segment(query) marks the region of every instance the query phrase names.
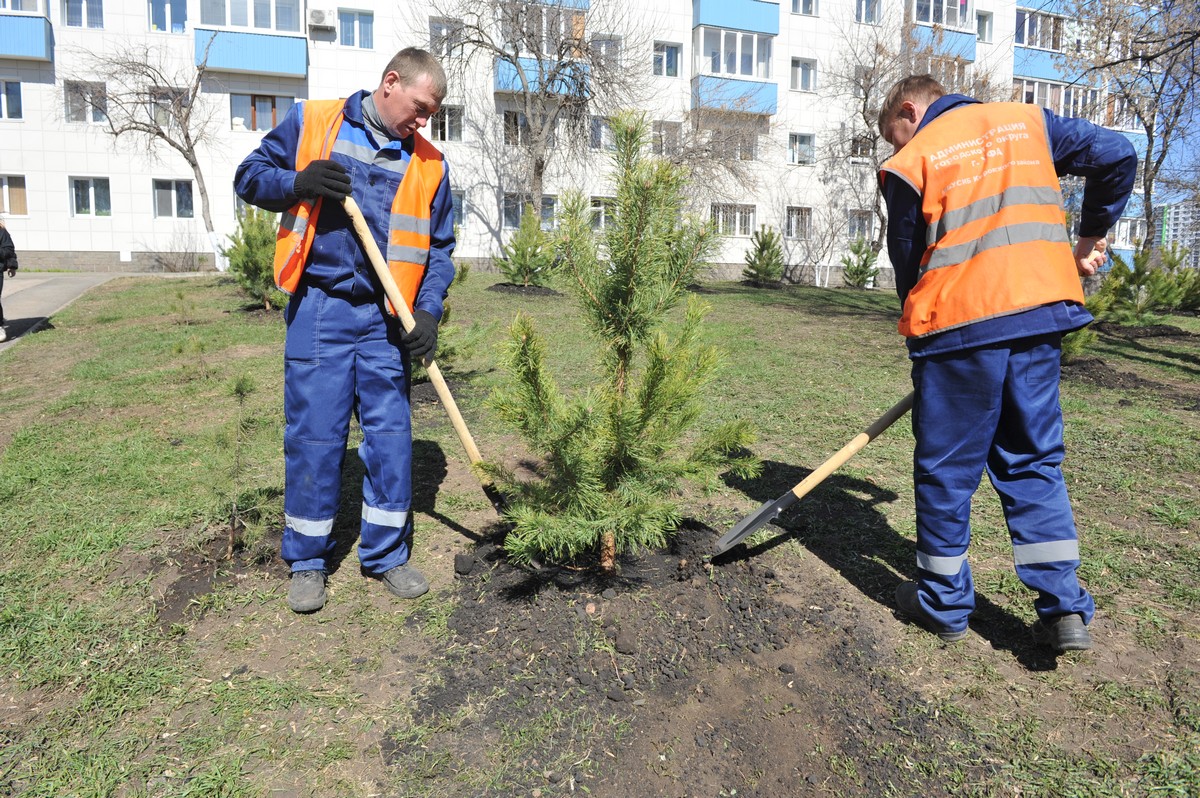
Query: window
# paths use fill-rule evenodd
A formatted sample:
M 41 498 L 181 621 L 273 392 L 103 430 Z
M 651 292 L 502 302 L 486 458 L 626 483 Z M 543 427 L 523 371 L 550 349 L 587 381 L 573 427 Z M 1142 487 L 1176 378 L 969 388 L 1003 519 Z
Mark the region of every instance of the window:
M 17 175 L 0 175 L 0 214 L 17 215 L 28 215 L 25 177 Z
M 111 216 L 111 202 L 108 178 L 70 178 L 73 203 L 73 216 L 89 216 L 106 217 Z
M 23 119 L 21 83 L 17 81 L 0 80 L 0 118 L 13 119 Z
M 733 160 L 751 161 L 756 159 L 757 153 L 757 143 L 758 137 L 756 133 L 739 129 L 730 131 L 727 142 L 728 148 L 728 157 Z
M 668 157 L 674 156 L 680 153 L 682 149 L 682 122 L 654 121 L 652 125 L 651 136 L 651 149 L 653 154 L 657 156 Z
M 200 0 L 201 16 L 201 24 L 214 26 L 249 27 L 294 32 L 300 32 L 300 0 Z M 248 2 L 252 4 L 252 8 L 248 6 Z
M 847 231 L 849 240 L 854 241 L 861 239 L 870 241 L 873 237 L 873 228 L 874 214 L 868 210 L 850 210 L 847 217 L 848 223 Z
M 63 84 L 66 104 L 65 113 L 67 122 L 88 122 L 97 123 L 104 122 L 107 118 L 107 103 L 105 87 L 104 83 L 97 83 L 68 81 Z
M 1063 116 L 1086 119 L 1100 124 L 1107 123 L 1100 102 L 1099 90 L 1093 88 L 1065 85 L 1043 81 L 1016 79 L 1014 83 L 1013 101 L 1039 105 Z
M 1014 43 L 1029 47 L 1062 52 L 1064 18 L 1038 12 L 1017 9 Z
M 695 44 L 701 71 L 707 74 L 717 74 L 754 77 L 765 79 L 770 78 L 770 65 L 773 36 L 713 28 L 697 27 Z
M 788 163 L 795 164 L 811 164 L 815 162 L 815 134 L 795 133 L 790 133 L 788 143 Z
M 463 116 L 463 108 L 459 106 L 443 106 L 429 120 L 428 126 L 430 138 L 435 141 L 462 141 Z
M 653 53 L 653 74 L 657 76 L 672 77 L 679 77 L 679 63 L 681 51 L 681 45 L 661 42 L 655 42 Z
M 464 191 L 455 190 L 451 190 L 452 211 L 453 225 L 456 231 L 465 228 L 467 220 L 466 213 L 466 200 Z
M 232 129 L 237 130 L 268 131 L 281 122 L 294 103 L 293 98 L 288 96 L 230 94 Z
M 529 201 L 528 196 L 520 193 L 505 193 L 503 199 L 503 227 L 507 229 L 514 229 L 519 227 L 525 206 Z M 556 197 L 544 194 L 541 198 L 541 208 L 540 213 L 542 230 L 553 230 L 556 202 Z
M 812 92 L 816 90 L 816 72 L 817 66 L 815 61 L 806 59 L 795 58 L 791 59 L 791 77 L 790 86 L 792 90 Z
M 6 9 L 14 11 L 20 11 L 36 13 L 39 11 L 39 6 L 40 0 L 0 0 L 0 9 Z
M 851 162 L 857 162 L 868 161 L 873 157 L 875 150 L 875 141 L 873 137 L 865 135 L 858 135 L 853 137 L 851 141 L 850 152 Z
M 150 30 L 155 31 L 175 33 L 184 33 L 186 28 L 187 14 L 187 5 L 186 0 L 149 0 L 149 22 Z
M 600 230 L 605 229 L 612 225 L 614 220 L 615 204 L 615 199 L 608 197 L 591 197 L 592 227 L 593 230 Z
M 154 208 L 156 218 L 194 218 L 192 184 L 190 180 L 153 180 Z
M 711 216 L 712 224 L 721 235 L 732 236 L 750 236 L 755 227 L 755 206 L 723 203 L 713 203 L 711 207 Z
M 615 70 L 619 67 L 621 45 L 619 37 L 609 36 L 597 36 L 592 39 L 591 46 L 593 63 Z
M 977 38 L 979 42 L 985 43 L 989 43 L 993 42 L 993 14 L 989 12 L 978 12 L 976 17 L 977 21 Z
M 509 145 L 527 145 L 530 141 L 530 133 L 525 115 L 521 112 L 508 110 L 503 112 L 504 144 Z
M 607 117 L 592 116 L 590 122 L 589 147 L 594 150 L 598 150 L 602 149 L 610 151 L 615 150 L 615 143 L 611 127 Z
M 949 28 L 963 28 L 970 29 L 975 23 L 975 18 L 971 12 L 972 4 L 970 0 L 915 0 L 914 6 L 914 21 L 920 23 L 939 25 Z
M 519 52 L 553 56 L 579 56 L 585 43 L 585 15 L 583 11 L 539 2 L 516 2 L 506 0 L 500 4 L 500 16 L 501 40 L 506 44 L 505 49 L 514 49 Z
M 857 23 L 876 25 L 881 24 L 881 0 L 856 0 L 855 18 Z
M 931 75 L 950 91 L 957 89 L 967 90 L 972 86 L 973 63 L 960 56 L 938 55 L 931 56 L 927 59 L 919 59 L 922 70 Z
M 454 50 L 461 43 L 463 26 L 461 20 L 448 18 L 431 17 L 429 21 L 430 51 L 434 56 L 441 58 L 449 57 L 454 54 Z
M 813 16 L 817 15 L 818 4 L 818 0 L 792 0 L 792 13 Z
M 812 232 L 812 208 L 808 207 L 787 206 L 785 212 L 784 238 L 807 240 L 811 238 Z
M 148 113 L 155 124 L 161 128 L 178 127 L 178 123 L 188 105 L 189 101 L 187 93 L 181 89 L 161 87 L 155 87 L 149 90 Z
M 1140 130 L 1142 126 L 1138 103 L 1122 96 L 1112 95 L 1109 99 L 1107 126 L 1127 130 Z
M 1144 218 L 1122 218 L 1117 223 L 1113 237 L 1113 242 L 1130 246 L 1138 246 L 1145 238 L 1146 223 Z
M 338 13 L 339 25 L 339 43 L 343 46 L 364 49 L 373 49 L 373 12 L 368 12 L 339 9 Z
M 93 29 L 103 29 L 103 5 L 102 0 L 63 0 L 62 9 L 62 17 L 68 27 L 85 27 Z

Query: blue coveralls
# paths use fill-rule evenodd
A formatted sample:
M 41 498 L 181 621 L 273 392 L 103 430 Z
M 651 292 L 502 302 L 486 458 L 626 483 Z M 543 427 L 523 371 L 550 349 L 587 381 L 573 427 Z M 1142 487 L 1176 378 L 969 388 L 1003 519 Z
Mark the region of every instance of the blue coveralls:
M 294 571 L 325 570 L 334 546 L 332 530 L 339 503 L 341 474 L 352 412 L 357 415 L 364 437 L 358 452 L 365 467 L 359 557 L 365 572 L 377 575 L 408 562 L 412 544 L 411 435 L 407 354 L 400 348 L 400 322 L 386 313 L 382 289 L 342 207 L 326 200 L 319 215 L 315 238 L 301 281 L 285 312 L 286 323 L 284 399 L 285 415 L 285 523 L 281 555 Z M 377 143 L 363 121 L 362 103 L 367 91 L 349 97 L 331 157 L 351 173 L 352 193 L 383 252 L 387 250 L 388 225 L 393 200 L 410 158 L 412 139 Z M 246 202 L 280 213 L 294 205 L 295 157 L 305 105 L 298 102 L 238 168 L 235 189 Z M 450 258 L 454 245 L 451 193 L 447 167 L 431 206 L 431 244 L 427 269 L 413 308 L 440 318 L 454 268 Z
M 1088 624 L 1094 613 L 1094 600 L 1081 586 L 1075 573 L 1080 564 L 1076 529 L 1061 467 L 1064 454 L 1062 415 L 1059 400 L 1061 336 L 1094 320 L 1082 305 L 1060 301 L 1017 314 L 979 321 L 956 329 L 908 340 L 915 396 L 911 424 L 916 441 L 913 464 L 917 528 L 918 598 L 928 614 L 948 631 L 965 630 L 976 600 L 967 555 L 971 501 L 984 469 L 999 496 L 1012 541 L 1016 573 L 1025 585 L 1039 594 L 1034 607 L 1042 619 L 1078 612 Z M 1079 236 L 1102 236 L 1119 220 L 1135 180 L 1137 157 L 1132 145 L 1119 133 L 1045 111 L 1056 172 L 1086 177 Z M 883 189 L 889 212 L 888 246 L 901 302 L 916 283 L 927 237 L 920 196 L 903 180 L 886 180 Z M 976 101 L 961 95 L 946 95 L 928 107 L 918 130 L 943 113 Z

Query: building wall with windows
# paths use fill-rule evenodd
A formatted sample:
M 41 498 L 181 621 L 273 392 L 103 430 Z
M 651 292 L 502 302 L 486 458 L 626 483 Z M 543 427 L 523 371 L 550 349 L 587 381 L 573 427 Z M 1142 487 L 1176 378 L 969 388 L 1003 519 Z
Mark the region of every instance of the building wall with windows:
M 85 269 L 169 268 L 175 262 L 214 262 L 213 251 L 235 229 L 238 207 L 231 183 L 236 165 L 295 102 L 375 88 L 387 59 L 402 46 L 419 45 L 446 55 L 453 79 L 443 110 L 425 131 L 451 163 L 461 259 L 494 257 L 524 211 L 525 174 L 514 154 L 528 132 L 511 80 L 487 58 L 464 62 L 456 43 L 466 0 L 418 0 L 403 4 L 358 0 L 350 7 L 330 0 L 147 0 L 0 0 L 0 209 L 22 252 L 22 264 Z M 906 35 L 941 49 L 928 68 L 947 76 L 1013 87 L 1014 97 L 1075 115 L 1084 113 L 1102 87 L 1081 86 L 1054 70 L 1053 52 L 1069 44 L 1070 27 L 1040 2 L 1029 8 L 1014 0 L 670 0 L 651 4 L 622 0 L 544 0 L 561 29 L 584 32 L 591 46 L 637 80 L 634 104 L 651 123 L 652 151 L 673 158 L 698 140 L 709 142 L 708 167 L 692 192 L 695 212 L 727 235 L 716 258 L 726 276 L 737 277 L 753 231 L 765 224 L 782 231 L 792 276 L 826 283 L 854 236 L 876 237 L 882 228 L 873 193 L 875 164 L 884 156 L 874 131 L 850 124 L 858 99 L 848 86 L 856 70 L 853 42 L 874 37 L 902 50 Z M 150 54 L 182 85 L 202 62 L 207 72 L 196 104 L 209 121 L 207 140 L 197 149 L 216 234 L 206 233 L 197 178 L 180 153 L 131 139 L 116 141 L 106 133 L 104 98 L 120 91 L 104 62 L 133 52 Z M 608 223 L 610 133 L 604 117 L 616 108 L 597 107 L 574 146 L 560 130 L 536 210 L 549 228 L 565 191 L 582 190 L 596 212 L 596 225 Z
M 1187 250 L 1186 265 L 1200 269 L 1200 203 L 1192 202 L 1185 202 L 1165 205 L 1160 208 L 1158 216 L 1161 225 L 1158 241 L 1162 246 L 1176 245 Z

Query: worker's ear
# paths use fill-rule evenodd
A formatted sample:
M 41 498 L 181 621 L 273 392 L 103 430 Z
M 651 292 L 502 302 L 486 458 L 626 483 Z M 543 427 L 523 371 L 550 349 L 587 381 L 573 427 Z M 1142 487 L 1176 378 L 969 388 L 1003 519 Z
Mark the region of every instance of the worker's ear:
M 914 102 L 910 100 L 905 100 L 901 103 L 898 115 L 902 118 L 915 124 L 918 119 L 918 113 L 917 108 Z

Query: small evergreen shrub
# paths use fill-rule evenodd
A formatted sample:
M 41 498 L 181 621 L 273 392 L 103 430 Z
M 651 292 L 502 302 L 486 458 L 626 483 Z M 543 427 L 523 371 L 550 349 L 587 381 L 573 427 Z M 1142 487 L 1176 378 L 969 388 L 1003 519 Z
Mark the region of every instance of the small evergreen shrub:
M 227 236 L 232 244 L 222 252 L 229 260 L 229 270 L 241 289 L 253 300 L 262 304 L 267 311 L 275 307 L 283 307 L 288 297 L 275 286 L 273 264 L 278 223 L 276 214 L 254 207 L 248 207 L 238 222 L 238 227 L 234 234 Z
M 1112 255 L 1112 266 L 1100 288 L 1087 304 L 1097 319 L 1125 325 L 1146 325 L 1158 322 L 1157 313 L 1178 307 L 1184 292 L 1175 276 L 1167 270 L 1151 265 L 1152 251 L 1141 250 L 1135 253 L 1132 267 L 1119 255 Z
M 857 288 L 865 288 L 872 283 L 879 272 L 877 265 L 878 253 L 871 244 L 862 238 L 857 238 L 850 246 L 850 254 L 842 256 L 841 261 L 843 268 L 843 282 L 846 287 Z
M 783 277 L 785 266 L 783 255 L 781 237 L 773 228 L 763 225 L 752 235 L 751 248 L 745 255 L 746 267 L 743 271 L 743 278 L 755 285 L 777 285 Z
M 502 247 L 503 256 L 496 264 L 508 283 L 525 287 L 534 286 L 546 286 L 549 281 L 554 262 L 551 239 L 541 228 L 541 218 L 532 205 L 526 205 L 518 227 L 507 244 Z

